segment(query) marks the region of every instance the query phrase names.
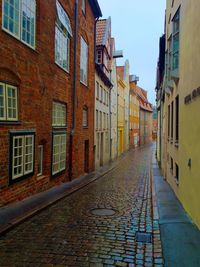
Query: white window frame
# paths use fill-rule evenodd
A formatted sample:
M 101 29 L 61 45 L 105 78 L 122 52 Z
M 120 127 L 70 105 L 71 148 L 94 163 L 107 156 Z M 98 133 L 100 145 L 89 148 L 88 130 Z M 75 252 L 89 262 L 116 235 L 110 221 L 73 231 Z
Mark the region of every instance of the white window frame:
M 0 82 L 0 86 L 2 86 L 4 94 L 3 96 L 4 106 L 4 117 L 0 117 L 0 121 L 12 121 L 10 122 L 18 121 L 18 88 L 15 86 L 8 84 L 7 84 Z M 8 93 L 9 88 L 15 90 L 15 94 L 16 98 L 12 98 L 15 99 L 16 107 L 15 105 L 16 113 L 16 117 L 9 117 L 9 103 L 8 98 L 9 100 Z M 13 110 L 13 107 L 12 108 Z
M 34 15 L 34 33 L 33 31 L 34 38 L 33 43 L 35 44 L 31 45 L 31 44 L 27 42 L 22 39 L 23 19 L 22 12 L 22 7 L 25 0 L 19 0 L 19 10 L 18 27 L 19 27 L 18 31 L 18 35 L 17 35 L 10 31 L 6 28 L 4 26 L 4 9 L 5 1 L 7 0 L 3 0 L 2 7 L 2 29 L 17 39 L 31 48 L 34 49 L 36 48 L 36 2 L 35 0 L 31 0 L 34 1 L 34 11 L 33 9 Z
M 11 180 L 12 182 L 20 178 L 27 177 L 25 176 L 30 175 L 34 173 L 34 147 L 35 137 L 33 133 L 29 133 L 25 134 L 13 134 L 12 139 L 12 150 L 11 148 L 12 153 L 11 158 L 12 156 L 12 167 L 11 165 L 12 171 L 12 175 Z M 16 165 L 15 162 L 19 157 L 18 155 L 20 154 L 15 155 L 15 152 L 17 148 L 19 149 L 20 147 L 21 151 L 21 165 Z M 31 151 L 26 151 L 27 146 L 26 144 L 26 140 L 30 137 L 32 141 L 30 146 L 28 147 L 31 147 Z M 15 140 L 19 139 L 18 140 L 22 139 L 22 146 L 15 147 Z M 15 167 L 19 167 L 21 166 L 21 173 L 15 175 L 14 172 Z M 27 164 L 31 164 L 31 168 L 28 170 L 24 169 Z
M 88 84 L 88 45 L 87 43 L 81 35 L 80 50 L 81 50 L 80 53 L 80 82 L 83 83 L 86 87 Z
M 52 126 L 55 127 L 66 127 L 66 115 L 67 117 L 66 105 L 62 103 L 54 101 L 53 100 L 52 116 Z M 61 115 L 62 112 L 63 118 Z M 60 116 L 57 115 L 60 114 Z
M 43 175 L 43 166 L 44 152 L 44 146 L 42 145 L 38 145 L 38 172 L 37 176 L 39 176 Z M 39 153 L 40 155 L 40 163 L 39 160 Z M 40 169 L 39 171 L 39 167 L 40 165 Z
M 52 152 L 52 174 L 53 176 L 60 173 L 66 169 L 66 158 L 67 148 L 66 150 L 67 138 L 66 133 L 53 133 L 53 137 Z M 56 148 L 55 143 L 56 138 L 58 138 L 60 139 L 58 145 L 57 144 L 58 153 L 55 153 Z M 54 167 L 57 163 L 59 166 L 57 170 L 54 170 Z M 64 141 L 66 142 L 62 143 L 62 139 L 64 137 Z M 64 154 L 64 159 L 62 158 L 62 154 Z M 55 162 L 56 155 L 58 159 Z M 62 145 L 64 144 L 64 150 L 61 149 L 63 149 Z M 61 165 L 61 163 L 64 163 L 64 166 Z
M 68 34 L 64 32 L 60 26 L 56 22 L 55 29 L 55 63 L 64 70 L 69 73 L 70 55 L 70 39 Z M 66 52 L 66 58 L 63 58 L 61 59 L 62 63 L 58 60 L 57 55 L 58 50 L 59 52 L 59 48 L 61 48 L 62 52 L 61 54 L 64 55 L 65 53 Z M 57 30 L 62 36 L 62 40 L 60 39 L 58 37 Z M 63 61 L 66 60 L 66 66 L 65 68 Z M 58 45 L 59 40 L 60 42 L 62 41 L 62 44 L 60 45 Z M 66 45 L 65 49 L 64 46 L 64 45 Z M 66 51 L 65 50 L 66 48 Z

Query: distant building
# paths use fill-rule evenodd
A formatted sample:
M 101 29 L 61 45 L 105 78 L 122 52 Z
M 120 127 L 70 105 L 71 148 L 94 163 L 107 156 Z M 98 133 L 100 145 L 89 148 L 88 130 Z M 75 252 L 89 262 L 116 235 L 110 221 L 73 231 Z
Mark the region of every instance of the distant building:
M 152 113 L 153 111 L 152 106 L 148 101 L 147 95 L 147 91 L 138 86 L 136 86 L 137 95 L 139 100 L 140 106 L 140 114 L 139 119 L 140 117 L 139 125 L 140 129 L 139 130 L 140 137 L 139 138 L 140 145 L 142 145 L 149 144 L 152 140 Z
M 139 146 L 139 119 L 140 107 L 139 100 L 136 89 L 137 81 L 138 81 L 136 76 L 131 74 L 129 79 L 130 81 L 130 110 L 129 114 L 130 118 L 130 128 L 129 132 L 130 142 L 130 147 L 135 147 Z
M 157 139 L 157 126 L 158 124 L 157 119 L 158 121 L 157 114 L 157 107 L 155 106 L 153 106 L 153 115 L 152 113 L 153 118 L 152 131 L 152 139 L 155 140 Z
M 120 81 L 121 80 L 123 83 L 124 89 L 123 93 L 124 101 L 123 107 L 124 105 L 124 150 L 128 150 L 129 148 L 129 93 L 130 89 L 129 80 L 129 63 L 127 59 L 124 66 L 117 66 L 117 73 Z
M 96 54 L 95 77 L 95 82 L 96 86 L 95 95 L 95 168 L 97 169 L 105 164 L 109 162 L 111 156 L 110 153 L 110 144 L 111 134 L 110 119 L 111 101 L 110 103 L 111 95 L 111 90 L 113 86 L 110 79 L 111 75 L 111 22 L 111 18 L 107 18 L 109 19 L 97 20 L 96 47 Z

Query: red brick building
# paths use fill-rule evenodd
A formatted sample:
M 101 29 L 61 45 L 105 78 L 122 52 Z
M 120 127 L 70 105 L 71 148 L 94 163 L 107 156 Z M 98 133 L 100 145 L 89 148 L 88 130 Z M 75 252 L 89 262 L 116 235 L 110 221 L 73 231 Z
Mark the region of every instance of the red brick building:
M 97 0 L 68 1 L 60 0 L 44 1 L 40 0 L 24 1 L 15 1 L 15 5 L 10 1 L 0 0 L 0 7 L 0 97 L 0 206 L 19 200 L 38 192 L 43 191 L 55 185 L 69 180 L 93 169 L 93 142 L 94 124 L 93 120 L 94 108 L 94 57 L 95 23 L 96 18 L 102 15 Z

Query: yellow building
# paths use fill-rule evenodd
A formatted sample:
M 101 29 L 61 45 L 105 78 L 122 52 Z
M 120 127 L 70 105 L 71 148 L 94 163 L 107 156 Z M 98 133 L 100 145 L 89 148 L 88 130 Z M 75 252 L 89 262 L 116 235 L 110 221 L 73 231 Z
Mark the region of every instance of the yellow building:
M 200 121 L 199 117 L 200 109 L 200 77 L 199 73 L 200 65 L 200 40 L 199 36 L 200 28 L 200 15 L 199 17 L 200 4 L 200 0 L 177 0 L 175 1 L 167 0 L 166 17 L 166 49 L 165 80 L 164 84 L 165 96 L 162 121 L 162 136 L 163 140 L 162 155 L 162 166 L 163 172 L 167 180 L 170 184 L 186 210 L 192 218 L 199 228 L 200 226 L 200 168 L 200 156 L 199 158 L 200 144 L 199 138 L 200 132 Z
M 118 108 L 117 113 L 117 121 L 118 137 L 117 135 L 118 143 L 118 156 L 124 152 L 125 150 L 125 84 L 123 80 L 121 79 L 119 75 L 118 76 L 118 99 L 117 104 Z
M 136 86 L 138 77 L 134 75 L 130 75 L 130 115 L 130 135 L 129 133 L 130 139 L 130 146 L 135 147 L 139 146 L 139 117 L 140 107 L 139 100 L 137 95 Z

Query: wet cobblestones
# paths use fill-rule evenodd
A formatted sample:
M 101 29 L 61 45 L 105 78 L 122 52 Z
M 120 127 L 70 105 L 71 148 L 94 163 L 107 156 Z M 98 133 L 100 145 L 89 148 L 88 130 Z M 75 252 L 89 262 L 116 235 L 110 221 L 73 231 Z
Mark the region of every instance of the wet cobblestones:
M 153 267 L 151 266 L 163 267 L 162 251 L 158 221 L 153 221 L 152 210 L 152 200 L 150 175 L 151 153 L 151 148 L 147 147 L 136 151 L 130 151 L 122 160 L 118 167 L 95 182 L 60 201 L 17 227 L 4 236 L 0 238 L 0 266 L 5 267 L 10 267 L 14 266 L 19 267 L 39 267 L 90 266 L 99 267 L 106 266 Z M 137 242 L 136 237 L 136 232 L 149 233 L 152 235 L 152 243 Z M 112 209 L 116 213 L 111 216 L 103 216 L 93 215 L 92 209 Z

